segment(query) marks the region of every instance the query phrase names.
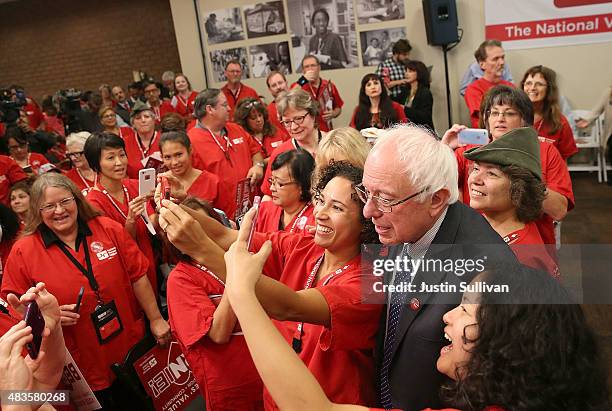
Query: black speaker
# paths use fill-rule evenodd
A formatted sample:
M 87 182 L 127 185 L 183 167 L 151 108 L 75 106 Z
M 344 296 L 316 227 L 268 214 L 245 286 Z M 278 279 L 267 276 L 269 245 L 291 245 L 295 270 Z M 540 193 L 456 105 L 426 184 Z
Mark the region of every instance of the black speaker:
M 422 0 L 427 38 L 428 44 L 438 46 L 446 45 L 457 42 L 459 38 L 457 26 L 458 22 L 456 4 L 455 0 Z

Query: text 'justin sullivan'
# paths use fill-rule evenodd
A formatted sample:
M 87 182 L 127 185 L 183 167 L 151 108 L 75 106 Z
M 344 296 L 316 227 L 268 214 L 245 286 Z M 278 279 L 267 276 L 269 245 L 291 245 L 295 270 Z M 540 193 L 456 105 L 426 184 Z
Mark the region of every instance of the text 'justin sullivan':
M 433 293 L 455 293 L 459 292 L 464 293 L 509 293 L 509 285 L 489 284 L 485 281 L 478 281 L 476 282 L 461 282 L 458 284 L 453 284 L 446 282 L 435 284 L 430 284 L 423 282 L 419 284 L 412 284 L 409 282 L 401 282 L 397 284 L 392 284 L 386 285 L 381 282 L 376 282 L 372 285 L 375 293 L 414 293 L 418 292 Z

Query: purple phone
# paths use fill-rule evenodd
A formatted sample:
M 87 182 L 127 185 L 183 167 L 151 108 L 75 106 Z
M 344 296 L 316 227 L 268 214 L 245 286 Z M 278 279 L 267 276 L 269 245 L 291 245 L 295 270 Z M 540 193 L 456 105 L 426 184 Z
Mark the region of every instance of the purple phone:
M 45 322 L 40 310 L 36 301 L 31 301 L 26 308 L 24 318 L 26 325 L 32 327 L 33 340 L 26 344 L 26 348 L 31 358 L 36 359 L 40 350 L 42 340 L 42 336 L 45 326 Z

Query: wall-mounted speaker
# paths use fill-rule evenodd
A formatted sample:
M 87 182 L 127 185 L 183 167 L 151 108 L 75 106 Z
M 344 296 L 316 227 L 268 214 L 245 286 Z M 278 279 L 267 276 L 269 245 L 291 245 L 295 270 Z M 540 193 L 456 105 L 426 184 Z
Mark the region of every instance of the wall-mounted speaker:
M 458 27 L 458 22 L 456 4 L 455 0 L 422 0 L 425 24 L 428 44 L 438 46 L 447 45 L 459 41 Z

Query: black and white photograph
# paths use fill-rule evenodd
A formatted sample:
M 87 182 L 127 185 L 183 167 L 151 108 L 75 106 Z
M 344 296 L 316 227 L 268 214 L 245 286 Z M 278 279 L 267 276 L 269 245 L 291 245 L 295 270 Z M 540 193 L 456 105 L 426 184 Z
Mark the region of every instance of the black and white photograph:
M 244 13 L 247 30 L 247 35 L 249 39 L 287 33 L 287 29 L 285 19 L 285 15 L 282 1 L 272 1 L 270 2 L 260 3 L 248 6 L 244 6 Z
M 222 43 L 241 40 L 245 39 L 244 31 L 242 21 L 242 16 L 240 8 L 229 8 L 227 9 L 217 10 L 204 14 L 204 30 L 206 33 L 209 45 Z
M 398 40 L 406 37 L 405 28 L 401 27 L 392 28 L 360 32 L 360 40 L 363 65 L 366 66 L 376 66 L 386 59 L 392 57 L 392 45 Z
M 291 62 L 288 41 L 251 46 L 249 47 L 250 65 L 251 71 L 253 78 L 260 78 L 265 77 L 272 71 L 278 71 L 285 75 L 291 74 Z
M 358 67 L 357 35 L 355 31 L 355 17 L 352 0 L 287 0 L 290 29 L 293 35 L 292 39 L 293 59 L 296 66 L 296 72 L 301 71 L 301 61 L 304 56 L 310 54 L 315 55 L 319 60 L 322 70 L 328 70 L 353 67 Z
M 402 0 L 356 0 L 357 15 L 359 24 L 364 24 L 403 19 L 405 18 L 404 1 Z
M 243 48 L 235 48 L 210 51 L 210 60 L 215 82 L 225 82 L 227 79 L 225 75 L 225 65 L 232 60 L 239 60 L 242 70 L 242 74 L 241 79 L 246 79 L 250 78 L 250 74 L 248 64 L 246 48 L 242 47 Z

